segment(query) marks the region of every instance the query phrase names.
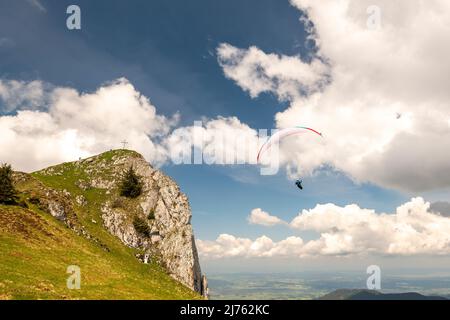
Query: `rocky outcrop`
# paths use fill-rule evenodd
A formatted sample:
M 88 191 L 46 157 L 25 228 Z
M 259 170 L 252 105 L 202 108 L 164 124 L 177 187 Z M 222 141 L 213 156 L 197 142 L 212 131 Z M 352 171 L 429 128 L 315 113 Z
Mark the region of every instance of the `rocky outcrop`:
M 202 296 L 206 299 L 209 299 L 209 292 L 208 283 L 207 279 L 205 275 L 202 275 L 201 288 L 201 292 Z
M 117 237 L 127 246 L 141 249 L 145 252 L 141 257 L 144 262 L 157 257 L 171 276 L 197 292 L 202 293 L 202 277 L 191 221 L 191 211 L 187 196 L 181 192 L 177 184 L 170 178 L 147 163 L 141 155 L 128 151 L 117 151 L 74 162 L 75 166 L 85 171 L 84 179 L 80 179 L 75 183 L 84 190 L 91 188 L 105 189 L 110 198 L 101 205 L 103 224 L 108 231 Z M 131 166 L 141 178 L 142 176 L 143 192 L 137 199 L 123 199 L 118 194 L 118 188 L 122 175 Z M 133 223 L 137 218 L 147 225 L 149 232 L 144 234 L 137 231 Z M 77 198 L 77 203 L 82 205 L 86 199 Z
M 79 234 L 100 244 L 106 250 L 110 250 L 96 238 L 91 236 L 80 222 L 76 214 L 84 214 L 94 211 L 100 211 L 102 221 L 95 220 L 94 216 L 88 217 L 93 224 L 102 223 L 108 232 L 120 239 L 127 246 L 138 249 L 137 258 L 146 264 L 154 259 L 162 265 L 172 277 L 207 298 L 207 280 L 202 276 L 191 221 L 191 210 L 187 196 L 181 192 L 175 181 L 153 167 L 138 153 L 126 150 L 115 150 L 75 162 L 62 164 L 39 171 L 35 175 L 46 181 L 53 181 L 55 188 L 42 184 L 28 174 L 17 175 L 18 179 L 34 179 L 33 183 L 40 183 L 32 189 L 39 190 L 39 194 L 30 194 L 30 204 L 34 201 L 37 206 L 63 222 Z M 131 167 L 140 176 L 143 184 L 143 190 L 140 196 L 134 199 L 120 197 L 119 186 L 124 173 Z M 64 185 L 71 190 L 72 194 L 59 186 Z M 30 183 L 23 181 L 24 186 Z M 139 222 L 139 228 L 135 225 Z

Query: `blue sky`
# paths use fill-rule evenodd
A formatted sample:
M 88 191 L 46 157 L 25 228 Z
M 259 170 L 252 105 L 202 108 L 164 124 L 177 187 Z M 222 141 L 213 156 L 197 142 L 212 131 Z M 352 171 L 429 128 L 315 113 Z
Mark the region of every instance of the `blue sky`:
M 215 50 L 219 43 L 229 42 L 240 47 L 256 46 L 271 52 L 308 57 L 306 34 L 299 20 L 301 14 L 286 1 L 259 1 L 257 11 L 252 2 L 233 1 L 215 2 L 204 0 L 192 2 L 136 1 L 133 5 L 119 1 L 78 1 L 82 14 L 82 30 L 70 31 L 65 27 L 66 9 L 72 1 L 41 1 L 47 12 L 43 12 L 26 1 L 3 1 L 1 5 L 0 37 L 11 37 L 10 30 L 14 30 L 15 48 L 2 54 L 0 65 L 3 76 L 13 79 L 32 80 L 37 78 L 58 86 L 71 86 L 83 91 L 94 91 L 100 84 L 125 76 L 140 92 L 149 97 L 160 113 L 169 116 L 178 111 L 182 114 L 181 121 L 188 125 L 201 117 L 234 116 L 254 128 L 274 128 L 273 116 L 285 106 L 269 93 L 253 100 L 231 81 L 225 78 L 216 58 Z M 189 195 L 194 214 L 194 225 L 199 238 L 211 238 L 216 236 L 216 229 L 239 230 L 256 234 L 259 230 L 248 230 L 245 220 L 251 209 L 258 205 L 286 217 L 292 217 L 304 208 L 310 208 L 317 203 L 333 201 L 344 204 L 355 201 L 379 210 L 391 210 L 406 198 L 369 186 L 356 186 L 344 177 L 336 177 L 306 180 L 306 192 L 299 193 L 281 171 L 277 177 L 261 178 L 254 168 L 221 168 L 182 166 L 167 166 L 164 170 L 179 182 L 183 190 Z M 242 175 L 252 177 L 254 183 L 241 183 L 232 177 Z M 308 189 L 325 190 L 321 192 L 309 192 Z
M 82 10 L 82 30 L 73 32 L 65 28 L 66 10 L 71 1 L 42 2 L 47 12 L 42 12 L 27 1 L 2 1 L 2 18 L 0 24 L 4 37 L 10 37 L 10 30 L 14 30 L 16 49 L 2 55 L 2 73 L 12 78 L 33 79 L 38 78 L 57 85 L 68 85 L 84 91 L 94 90 L 102 83 L 124 76 L 141 92 L 150 98 L 162 114 L 170 115 L 180 110 L 186 123 L 203 116 L 235 115 L 256 128 L 273 127 L 273 112 L 282 108 L 271 96 L 264 96 L 256 100 L 249 99 L 242 91 L 231 82 L 225 79 L 214 55 L 219 42 L 228 41 L 241 46 L 257 45 L 272 51 L 290 54 L 307 54 L 303 46 L 306 36 L 299 24 L 299 13 L 286 2 L 261 1 L 259 10 L 254 10 L 254 3 L 237 1 L 215 2 L 203 0 L 190 3 L 155 1 L 134 1 L 132 5 L 122 1 L 77 1 Z M 259 117 L 254 117 L 257 108 Z
M 181 115 L 179 126 L 185 126 L 202 117 L 210 118 L 235 116 L 252 128 L 274 128 L 275 114 L 286 109 L 290 102 L 279 100 L 274 92 L 267 92 L 252 98 L 234 82 L 224 76 L 224 71 L 218 62 L 216 50 L 220 43 L 229 43 L 239 48 L 254 46 L 265 52 L 296 57 L 308 63 L 316 53 L 316 48 L 306 39 L 308 35 L 299 19 L 303 13 L 286 1 L 263 0 L 253 1 L 212 1 L 208 0 L 186 1 L 76 1 L 82 11 L 82 30 L 70 31 L 65 27 L 66 9 L 73 1 L 38 1 L 21 1 L 5 0 L 0 2 L 0 39 L 8 39 L 0 48 L 0 66 L 1 78 L 27 81 L 40 80 L 56 87 L 67 86 L 82 92 L 92 92 L 102 85 L 123 76 L 156 107 L 158 113 L 169 117 L 178 111 Z M 289 222 L 303 209 L 310 209 L 321 203 L 333 203 L 339 206 L 355 203 L 362 208 L 374 209 L 378 212 L 391 212 L 417 194 L 378 186 L 373 183 L 355 183 L 343 172 L 326 169 L 304 179 L 305 190 L 299 191 L 283 169 L 276 176 L 261 176 L 254 166 L 237 166 L 177 165 L 167 164 L 161 169 L 176 180 L 189 197 L 193 213 L 193 224 L 196 237 L 203 240 L 214 240 L 219 234 L 228 233 L 241 237 L 255 238 L 264 234 L 277 241 L 299 233 L 285 226 L 266 227 L 248 224 L 247 218 L 253 208 L 260 208 Z M 446 200 L 448 189 L 443 188 L 422 192 L 434 200 Z M 302 232 L 303 239 L 314 238 L 315 232 Z

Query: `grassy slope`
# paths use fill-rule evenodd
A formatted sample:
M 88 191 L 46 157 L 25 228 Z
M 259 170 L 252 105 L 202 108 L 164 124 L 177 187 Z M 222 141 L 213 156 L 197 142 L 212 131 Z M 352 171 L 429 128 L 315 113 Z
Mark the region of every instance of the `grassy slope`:
M 100 206 L 107 196 L 102 189 L 93 189 L 84 191 L 75 186 L 74 182 L 84 175 L 82 171 L 70 162 L 56 167 L 64 174 L 48 176 L 38 172 L 33 174 L 34 178 L 19 187 L 23 200 L 42 183 L 56 189 L 65 189 L 75 196 L 82 193 L 87 199 L 89 204 L 85 207 L 75 207 L 77 217 L 86 230 L 109 248 L 110 252 L 105 251 L 99 245 L 76 234 L 62 223 L 28 202 L 29 209 L 13 206 L 0 205 L 0 298 L 7 299 L 181 299 L 198 299 L 200 296 L 174 280 L 156 263 L 142 264 L 135 257 L 137 250 L 126 247 L 116 238 L 108 233 L 102 226 Z M 81 290 L 69 290 L 66 286 L 67 275 L 66 268 L 70 265 L 78 265 L 81 269 Z M 107 153 L 101 157 L 109 158 L 113 154 Z

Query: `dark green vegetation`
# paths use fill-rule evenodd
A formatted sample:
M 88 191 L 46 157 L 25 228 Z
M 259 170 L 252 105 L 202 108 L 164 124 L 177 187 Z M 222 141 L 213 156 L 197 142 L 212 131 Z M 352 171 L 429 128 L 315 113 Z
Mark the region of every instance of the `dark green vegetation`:
M 147 217 L 149 220 L 154 220 L 155 218 L 155 210 L 153 209 L 151 209 Z
M 0 167 L 0 204 L 12 204 L 16 203 L 17 198 L 17 194 L 15 189 L 13 185 L 12 176 L 13 171 L 12 170 L 11 166 L 7 164 L 2 164 Z
M 81 182 L 88 176 L 83 163 L 65 163 L 48 169 L 31 174 L 15 174 L 14 178 L 19 200 L 24 202 L 24 206 L 0 204 L 0 299 L 200 299 L 199 295 L 171 278 L 153 258 L 149 264 L 142 264 L 136 257 L 141 251 L 126 246 L 102 227 L 101 206 L 106 200 L 120 199 L 119 204 L 126 208 L 134 203 L 135 199 L 121 198 L 119 188 L 109 195 L 105 190 L 89 186 L 84 186 Z M 81 290 L 67 289 L 66 282 L 69 276 L 66 272 L 69 265 L 78 265 L 81 271 Z M 115 155 L 133 152 L 120 150 L 104 153 L 97 160 L 105 165 L 100 171 L 104 175 L 110 174 L 108 165 Z M 65 213 L 66 219 L 58 219 L 49 214 L 47 205 L 57 198 Z M 76 201 L 77 197 L 86 201 Z
M 135 216 L 133 220 L 133 225 L 136 231 L 148 237 L 150 234 L 150 228 L 144 219 L 141 218 L 137 216 Z
M 122 181 L 120 187 L 120 192 L 121 196 L 123 196 L 131 198 L 137 198 L 142 192 L 142 184 L 141 177 L 138 176 L 134 170 L 131 166 L 127 171 L 122 179 Z

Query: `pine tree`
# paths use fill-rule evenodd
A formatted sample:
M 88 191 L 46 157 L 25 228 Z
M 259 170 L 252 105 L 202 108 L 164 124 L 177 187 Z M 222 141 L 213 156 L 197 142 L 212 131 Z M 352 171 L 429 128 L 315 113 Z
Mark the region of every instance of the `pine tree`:
M 132 166 L 127 170 L 127 171 L 124 176 L 121 183 L 120 188 L 120 192 L 121 196 L 123 196 L 131 198 L 135 198 L 139 196 L 142 192 L 142 186 L 141 177 L 137 175 Z
M 14 187 L 13 182 L 12 174 L 13 172 L 11 166 L 7 164 L 2 164 L 0 167 L 0 203 L 5 204 L 15 204 L 17 197 L 17 193 Z
M 135 216 L 133 220 L 133 225 L 136 231 L 141 234 L 148 237 L 149 235 L 150 237 L 150 228 L 145 220 L 137 216 Z

